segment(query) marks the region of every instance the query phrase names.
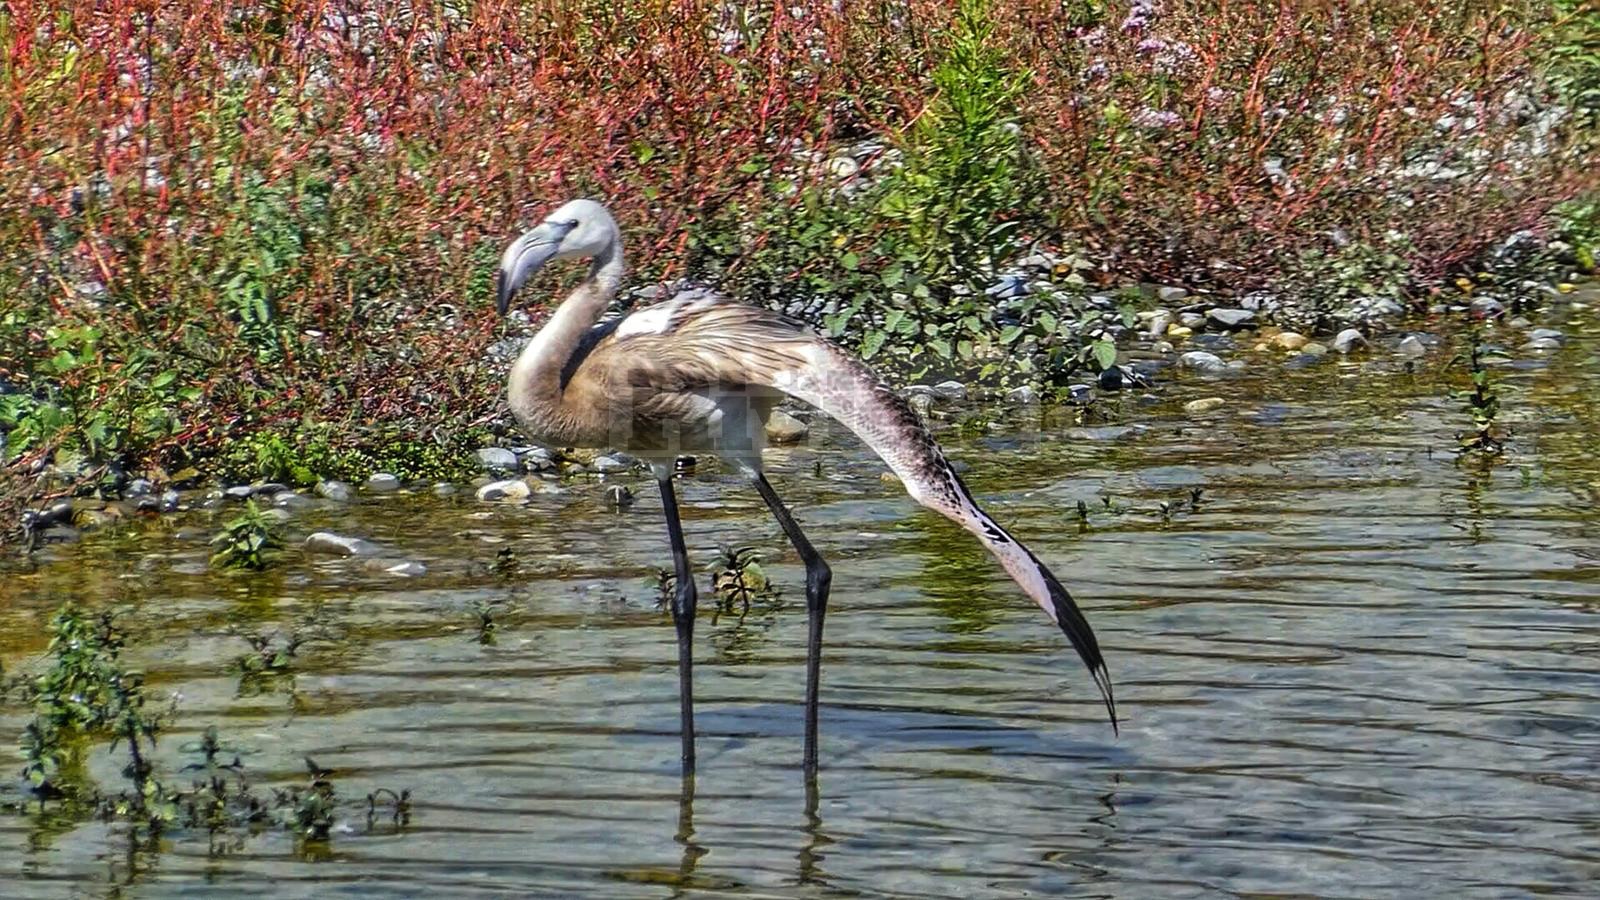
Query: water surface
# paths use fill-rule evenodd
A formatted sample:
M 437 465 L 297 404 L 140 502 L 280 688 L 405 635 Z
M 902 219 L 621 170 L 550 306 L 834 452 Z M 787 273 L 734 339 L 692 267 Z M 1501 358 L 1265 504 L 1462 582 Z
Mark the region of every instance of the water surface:
M 640 502 L 622 513 L 606 510 L 599 482 L 508 509 L 417 491 L 296 513 L 289 536 L 327 529 L 369 538 L 428 565 L 427 575 L 403 579 L 351 561 L 289 553 L 275 571 L 247 577 L 207 571 L 207 513 L 52 548 L 0 585 L 0 660 L 13 672 L 41 653 L 46 621 L 61 601 L 122 604 L 155 693 L 180 697 L 161 763 L 176 769 L 206 724 L 216 724 L 259 783 L 296 782 L 305 755 L 332 769 L 342 794 L 408 787 L 416 800 L 409 827 L 371 829 L 349 815 L 326 846 L 308 847 L 270 829 L 214 854 L 203 836 L 177 834 L 131 857 L 115 826 L 0 815 L 0 896 L 578 896 L 875 897 L 1158 896 L 1477 897 L 1587 893 L 1600 877 L 1600 330 L 1580 313 L 1553 317 L 1569 338 L 1560 351 L 1521 352 L 1499 374 L 1512 451 L 1498 467 L 1458 465 L 1451 447 L 1468 420 L 1441 374 L 1448 348 L 1409 373 L 1387 353 L 1289 371 L 1261 360 L 1221 382 L 1170 376 L 1155 394 L 1126 396 L 1084 423 L 1069 412 L 1015 413 L 941 432 L 974 490 L 1072 589 L 1096 626 L 1116 684 L 1123 730 L 1113 735 L 1091 683 L 1064 639 L 961 530 L 915 507 L 848 435 L 820 428 L 808 446 L 769 453 L 772 479 L 835 569 L 824 665 L 819 806 L 808 816 L 799 768 L 805 622 L 802 569 L 757 497 L 709 464 L 679 487 L 693 556 L 704 564 L 722 544 L 757 547 L 785 593 L 775 602 L 714 617 L 706 599 L 696 637 L 700 772 L 692 805 L 680 798 L 673 630 L 648 581 L 669 559 L 653 488 L 633 481 Z M 291 685 L 245 686 L 229 663 L 247 647 L 229 628 L 288 631 L 310 616 L 330 639 L 302 650 Z M 477 643 L 475 607 L 502 604 L 496 644 Z M 1182 402 L 1214 394 L 1229 403 L 1194 419 Z M 115 784 L 119 762 L 99 749 L 94 774 Z M 0 733 L 18 734 L 27 710 L 0 710 Z M 0 748 L 0 771 L 16 772 L 22 760 L 9 737 Z M 511 578 L 490 568 L 504 547 L 519 561 Z

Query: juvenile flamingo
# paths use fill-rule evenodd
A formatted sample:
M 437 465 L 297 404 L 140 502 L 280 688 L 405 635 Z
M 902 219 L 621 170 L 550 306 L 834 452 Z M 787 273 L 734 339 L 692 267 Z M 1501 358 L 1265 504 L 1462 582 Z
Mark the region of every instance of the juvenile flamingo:
M 1093 630 L 1071 597 L 1043 562 L 981 509 L 912 408 L 862 362 L 789 317 L 720 297 L 677 298 L 601 322 L 624 277 L 623 244 L 615 220 L 601 204 L 581 198 L 567 203 L 505 249 L 498 273 L 497 307 L 501 315 L 531 275 L 554 259 L 591 259 L 588 277 L 569 294 L 516 360 L 509 377 L 508 403 L 518 421 L 535 439 L 556 446 L 615 447 L 647 460 L 659 484 L 677 580 L 671 610 L 677 632 L 683 773 L 688 777 L 695 769 L 691 642 L 697 597 L 671 479 L 677 455 L 709 452 L 737 466 L 765 501 L 805 565 L 808 624 L 803 765 L 808 782 L 816 775 L 821 639 L 832 573 L 762 473 L 765 422 L 786 395 L 816 407 L 851 430 L 886 462 L 918 503 L 956 522 L 977 537 L 1021 588 L 1057 623 L 1091 672 L 1115 730 L 1117 721 L 1110 679 Z

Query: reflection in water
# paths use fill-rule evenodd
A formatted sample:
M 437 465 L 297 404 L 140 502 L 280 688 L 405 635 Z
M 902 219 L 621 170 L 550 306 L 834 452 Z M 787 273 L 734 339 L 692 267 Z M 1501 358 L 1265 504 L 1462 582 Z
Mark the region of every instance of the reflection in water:
M 948 441 L 991 513 L 1027 540 L 1082 602 L 1106 649 L 1126 724 L 1114 737 L 1071 649 L 971 538 L 881 483 L 882 466 L 844 438 L 772 453 L 772 476 L 835 571 L 822 668 L 821 790 L 801 777 L 804 638 L 803 571 L 757 496 L 723 482 L 710 462 L 679 488 L 693 559 L 705 565 L 721 544 L 758 547 L 785 600 L 723 615 L 696 630 L 699 782 L 679 780 L 674 635 L 646 580 L 665 560 L 658 508 L 606 511 L 599 484 L 574 484 L 518 510 L 417 492 L 295 512 L 290 538 L 326 529 L 366 537 L 427 563 L 426 576 L 403 580 L 359 561 L 296 555 L 265 576 L 221 576 L 206 569 L 208 512 L 175 523 L 199 540 L 133 531 L 54 548 L 0 576 L 0 659 L 9 675 L 43 651 L 44 622 L 64 599 L 128 605 L 133 658 L 158 698 L 177 694 L 179 715 L 155 750 L 163 772 L 180 772 L 184 747 L 215 723 L 257 785 L 296 783 L 307 755 L 338 770 L 340 796 L 353 803 L 375 788 L 411 789 L 411 822 L 364 831 L 355 808 L 318 856 L 276 828 L 215 843 L 182 833 L 136 848 L 114 827 L 48 811 L 0 815 L 0 896 L 486 896 L 1211 896 L 1219 894 L 1409 897 L 1421 886 L 1462 897 L 1583 893 L 1600 873 L 1600 674 L 1600 457 L 1600 339 L 1581 322 L 1553 322 L 1569 334 L 1557 364 L 1499 371 L 1513 457 L 1492 470 L 1457 464 L 1446 449 L 1467 419 L 1429 369 L 1408 377 L 1382 352 L 1291 371 L 1256 363 L 1224 387 L 1174 378 L 1148 407 L 1135 395 L 1087 424 L 1061 418 Z M 313 619 L 333 638 L 302 645 L 279 682 L 247 682 L 234 661 L 251 649 L 238 634 L 291 636 Z M 15 742 L 29 711 L 0 704 L 0 773 L 20 770 Z M 85 776 L 116 786 L 121 763 L 98 746 Z M 1182 413 L 1182 402 L 1215 393 L 1229 403 L 1199 422 Z M 495 642 L 479 643 L 477 610 L 497 603 Z M 503 549 L 518 562 L 513 577 L 489 568 Z M 0 803 L 18 789 L 0 778 Z

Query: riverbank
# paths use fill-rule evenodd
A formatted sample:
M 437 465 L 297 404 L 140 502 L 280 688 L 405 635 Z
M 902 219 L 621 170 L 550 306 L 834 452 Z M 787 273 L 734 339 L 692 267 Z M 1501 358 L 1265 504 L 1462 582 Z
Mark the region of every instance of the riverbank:
M 1058 3 L 902 2 L 783 8 L 690 2 L 665 12 L 561 4 L 422 16 L 333 2 L 295 11 L 184 2 L 147 10 L 126 3 L 84 4 L 51 19 L 20 8 L 0 13 L 8 54 L 0 85 L 14 113 L 0 123 L 0 532 L 17 538 L 22 514 L 68 495 L 115 498 L 141 478 L 158 491 L 195 482 L 360 483 L 380 472 L 410 483 L 470 476 L 479 448 L 515 441 L 501 403 L 505 365 L 548 307 L 498 321 L 489 302 L 493 265 L 506 241 L 556 203 L 578 194 L 604 199 L 622 222 L 638 303 L 698 284 L 805 319 L 904 386 L 960 381 L 968 392 L 1072 398 L 1077 384 L 1098 383 L 1139 334 L 1161 324 L 1175 358 L 1246 326 L 1278 326 L 1330 347 L 1350 327 L 1373 339 L 1399 317 L 1455 305 L 1517 317 L 1593 266 L 1599 238 L 1593 66 L 1584 52 L 1600 13 L 1566 4 L 1373 4 L 1365 16 L 1308 8 L 1290 30 L 1263 7 L 1133 2 L 1061 15 Z

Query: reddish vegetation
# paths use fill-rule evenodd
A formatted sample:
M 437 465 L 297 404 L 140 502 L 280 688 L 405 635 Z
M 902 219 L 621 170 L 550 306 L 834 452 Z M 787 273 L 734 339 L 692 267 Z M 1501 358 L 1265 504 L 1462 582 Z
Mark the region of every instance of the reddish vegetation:
M 502 243 L 549 204 L 578 194 L 602 197 L 619 213 L 636 267 L 651 277 L 678 274 L 695 225 L 728 204 L 773 204 L 771 166 L 797 150 L 873 134 L 894 139 L 921 111 L 951 4 L 921 0 L 771 5 L 682 0 L 492 0 L 446 3 L 347 0 L 246 4 L 169 0 L 12 0 L 0 22 L 0 377 L 43 391 L 46 326 L 91 323 L 106 332 L 83 379 L 94 403 L 129 390 L 115 375 L 137 347 L 171 356 L 142 375 L 172 366 L 205 396 L 180 403 L 178 427 L 127 450 L 208 452 L 230 433 L 320 419 L 342 430 L 389 423 L 451 431 L 491 413 L 500 385 L 482 359 L 494 332 L 488 277 Z M 1057 241 L 1084 243 L 1120 277 L 1199 280 L 1246 288 L 1279 274 L 1290 251 L 1324 245 L 1335 228 L 1358 240 L 1395 228 L 1412 236 L 1417 271 L 1436 274 L 1540 216 L 1592 177 L 1565 155 L 1558 123 L 1540 155 L 1526 152 L 1539 107 L 1540 5 L 1415 2 L 1113 4 L 1103 23 L 1069 20 L 1054 1 L 996 2 L 997 39 L 1033 79 L 1021 113 L 1025 137 L 1053 191 L 1038 202 L 1060 225 Z M 1450 180 L 1402 175 L 1403 167 L 1431 161 L 1466 173 Z M 272 320 L 249 326 L 252 303 Z

